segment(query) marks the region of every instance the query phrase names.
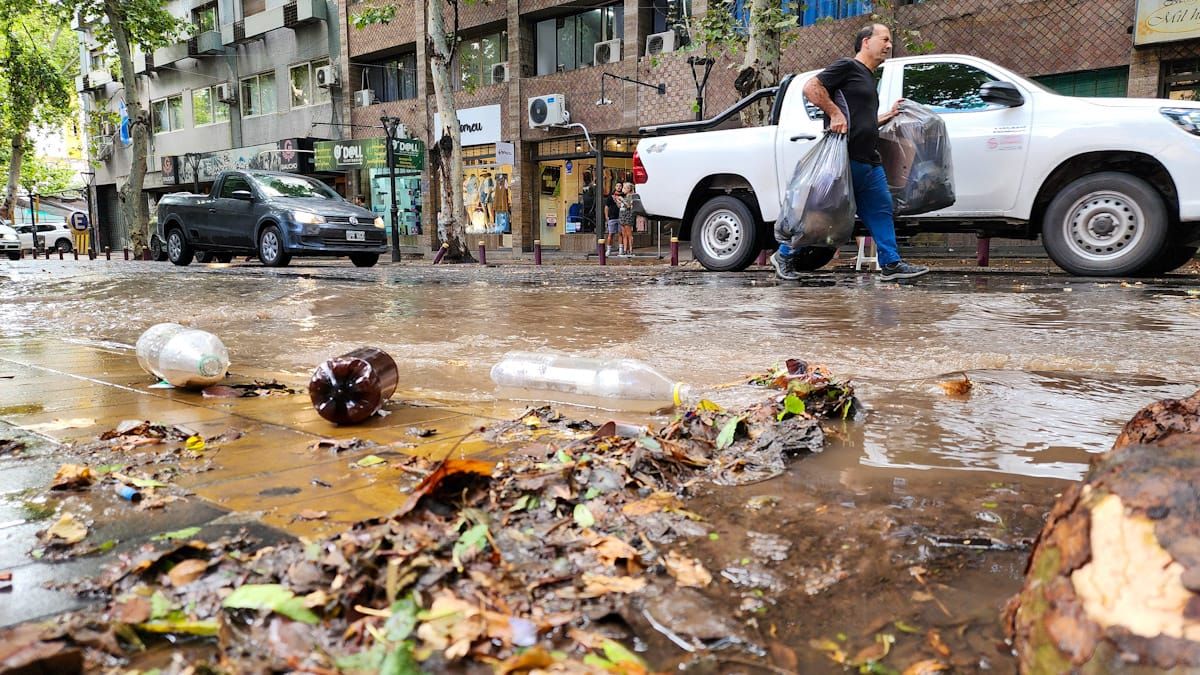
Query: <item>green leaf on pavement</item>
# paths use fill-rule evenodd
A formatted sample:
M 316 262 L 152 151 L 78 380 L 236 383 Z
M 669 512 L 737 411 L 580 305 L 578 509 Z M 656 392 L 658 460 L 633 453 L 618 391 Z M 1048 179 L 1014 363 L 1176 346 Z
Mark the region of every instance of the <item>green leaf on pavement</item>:
M 582 529 L 586 529 L 592 527 L 595 523 L 595 517 L 585 504 L 580 503 L 575 506 L 574 513 L 574 519 L 577 525 Z
M 304 605 L 304 599 L 300 597 L 293 597 L 276 605 L 271 609 L 276 613 L 285 616 L 293 620 L 312 625 L 318 624 L 320 620 L 317 615 Z
M 406 597 L 399 599 L 390 606 L 391 615 L 385 623 L 384 627 L 386 636 L 389 641 L 396 642 L 407 639 L 414 629 L 417 623 L 417 614 L 421 609 L 411 595 Z
M 798 415 L 805 414 L 806 408 L 804 401 L 793 393 L 788 393 L 784 400 L 784 411 L 781 412 L 778 419 L 782 420 L 785 414 Z
M 310 624 L 319 623 L 319 617 L 303 605 L 303 598 L 296 597 L 291 590 L 281 584 L 246 584 L 237 588 L 223 601 L 222 606 L 228 609 L 245 609 L 270 610 L 294 620 Z
M 150 598 L 151 612 L 150 619 L 161 619 L 167 616 L 173 609 L 172 604 L 168 598 L 160 591 L 156 591 Z
M 413 653 L 413 644 L 407 640 L 399 644 L 386 655 L 379 670 L 379 675 L 422 675 L 426 673 L 420 667 Z
M 717 449 L 724 449 L 732 445 L 737 430 L 743 419 L 742 417 L 736 416 L 729 420 L 723 427 L 717 438 L 716 443 Z
M 170 532 L 162 533 L 151 537 L 151 540 L 156 541 L 184 540 L 189 539 L 199 533 L 201 528 L 197 526 L 195 527 L 190 527 Z
M 570 463 L 575 460 L 570 454 L 563 450 L 558 450 L 556 454 L 556 459 L 561 463 Z
M 372 454 L 362 458 L 354 463 L 360 467 L 368 467 L 386 463 L 386 460 L 376 455 Z
M 456 568 L 461 572 L 463 568 L 461 560 L 462 556 L 475 550 L 482 551 L 488 544 L 488 527 L 481 523 L 473 526 L 461 534 L 455 544 L 452 551 L 452 559 Z
M 605 639 L 601 646 L 607 660 L 615 664 L 629 663 L 638 664 L 644 666 L 645 664 L 643 660 L 620 643 L 610 639 Z

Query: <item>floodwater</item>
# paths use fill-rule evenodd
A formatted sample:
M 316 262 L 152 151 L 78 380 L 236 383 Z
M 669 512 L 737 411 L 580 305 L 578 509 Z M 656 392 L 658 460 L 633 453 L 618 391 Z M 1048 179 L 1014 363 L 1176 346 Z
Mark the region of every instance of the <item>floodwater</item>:
M 0 266 L 0 356 L 54 339 L 126 349 L 153 322 L 176 321 L 214 332 L 226 343 L 234 363 L 302 383 L 322 359 L 368 344 L 389 352 L 401 367 L 397 397 L 472 407 L 495 417 L 515 417 L 527 403 L 497 399 L 488 370 L 509 349 L 639 358 L 723 405 L 756 402 L 763 393 L 736 384 L 790 357 L 826 365 L 836 376 L 852 379 L 867 413 L 862 420 L 830 425 L 826 452 L 797 460 L 781 478 L 737 488 L 698 489 L 696 510 L 724 515 L 711 524 L 717 537 L 691 542 L 689 551 L 733 589 L 739 624 L 757 645 L 791 645 L 795 661 L 773 659 L 777 666 L 811 672 L 833 665 L 807 642 L 837 637 L 850 654 L 880 631 L 937 628 L 953 655 L 947 659 L 964 671 L 1011 670 L 997 619 L 1000 606 L 1019 586 L 1029 546 L 1057 492 L 1085 473 L 1091 455 L 1105 451 L 1130 415 L 1155 400 L 1193 394 L 1200 382 L 1200 284 L 1193 278 L 1133 282 L 1005 273 L 935 274 L 908 285 L 882 284 L 865 274 L 819 273 L 800 283 L 779 283 L 766 271 L 725 275 L 651 267 L 431 267 L 424 263 L 364 271 L 327 263 L 272 271 L 256 266 L 195 265 L 183 271 L 165 264 L 62 265 L 53 263 Z M 647 645 L 660 667 L 674 657 L 700 672 L 731 672 L 729 664 L 683 655 L 661 636 Z M 891 663 L 901 666 L 930 655 L 920 636 L 898 640 Z M 665 602 L 643 609 L 687 635 L 688 612 Z M 964 375 L 975 384 L 969 396 L 952 398 L 938 384 Z M 766 536 L 792 542 L 787 557 L 754 553 Z M 569 407 L 566 415 L 602 421 L 614 413 Z M 616 413 L 630 422 L 665 422 L 668 418 Z

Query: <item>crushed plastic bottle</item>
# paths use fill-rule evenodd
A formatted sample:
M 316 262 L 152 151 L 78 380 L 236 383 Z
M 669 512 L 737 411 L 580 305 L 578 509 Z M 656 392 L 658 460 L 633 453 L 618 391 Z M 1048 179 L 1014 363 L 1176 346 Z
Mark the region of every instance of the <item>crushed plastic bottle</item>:
M 600 359 L 548 353 L 510 352 L 491 368 L 491 379 L 499 386 L 501 395 L 508 398 L 526 400 L 544 400 L 611 410 L 638 412 L 656 412 L 678 406 L 691 397 L 688 385 L 669 379 L 650 366 L 634 359 Z
M 395 361 L 387 353 L 375 348 L 365 347 L 325 361 L 314 372 L 309 384 L 310 399 L 317 412 L 325 419 L 339 425 L 360 423 L 378 412 L 395 391 L 398 381 L 398 371 Z
M 176 387 L 205 387 L 216 383 L 224 378 L 230 363 L 228 351 L 219 338 L 205 331 L 187 328 L 177 324 L 165 323 L 153 326 L 142 334 L 136 344 L 138 362 L 143 369 Z

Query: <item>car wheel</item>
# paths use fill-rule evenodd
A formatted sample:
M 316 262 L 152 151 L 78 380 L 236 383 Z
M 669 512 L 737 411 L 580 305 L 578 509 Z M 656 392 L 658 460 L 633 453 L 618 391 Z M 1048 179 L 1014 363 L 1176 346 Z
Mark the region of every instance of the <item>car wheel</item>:
M 219 254 L 213 254 L 217 262 L 226 264 L 231 262 L 233 258 L 233 254 L 224 253 Z
M 64 253 L 70 253 L 72 250 L 72 244 L 70 240 L 65 238 L 57 240 L 55 247 L 58 251 Z
M 206 251 L 195 251 L 195 261 L 204 264 L 206 264 L 214 261 L 215 259 L 214 255 L 210 252 Z
M 1167 243 L 1168 221 L 1163 200 L 1157 191 L 1142 179 L 1123 173 L 1105 172 L 1086 176 L 1076 180 L 1061 190 L 1048 207 L 1042 229 L 1044 247 L 1055 263 L 1072 274 L 1087 276 L 1122 276 L 1142 273 L 1157 257 Z
M 13 261 L 17 261 L 21 259 L 21 255 L 20 252 L 10 252 L 6 254 L 8 258 Z
M 792 259 L 794 267 L 800 271 L 814 271 L 828 264 L 835 256 L 837 249 L 830 247 L 806 246 L 794 251 Z
M 168 258 L 174 265 L 181 266 L 189 265 L 193 261 L 194 254 L 190 245 L 186 240 L 181 229 L 177 227 L 168 231 L 167 236 L 167 252 Z
M 278 267 L 286 266 L 290 261 L 290 256 L 284 251 L 282 238 L 277 227 L 272 224 L 263 228 L 259 236 L 259 259 L 265 266 Z
M 151 258 L 153 261 L 162 262 L 168 260 L 168 254 L 166 248 L 157 235 L 151 237 L 150 248 Z
M 379 253 L 354 253 L 349 255 L 349 258 L 356 267 L 373 267 L 378 261 L 379 257 Z
M 724 195 L 710 199 L 698 211 L 692 221 L 691 234 L 691 246 L 693 255 L 706 269 L 714 271 L 742 271 L 750 265 L 759 252 L 758 223 L 745 203 L 736 197 Z

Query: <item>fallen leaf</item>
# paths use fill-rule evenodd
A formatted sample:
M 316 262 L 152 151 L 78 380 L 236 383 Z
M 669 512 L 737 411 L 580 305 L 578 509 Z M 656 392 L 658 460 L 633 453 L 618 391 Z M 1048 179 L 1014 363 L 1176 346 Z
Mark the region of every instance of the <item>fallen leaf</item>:
M 386 463 L 387 460 L 373 454 L 362 458 L 354 463 L 358 466 L 364 468 Z
M 595 523 L 595 517 L 585 504 L 580 503 L 575 506 L 573 516 L 576 523 L 581 529 L 587 529 L 592 527 Z
M 968 377 L 965 372 L 962 373 L 962 380 L 950 380 L 938 382 L 938 384 L 948 396 L 955 397 L 964 397 L 969 396 L 973 388 L 973 383 Z
M 269 610 L 295 620 L 314 625 L 320 622 L 320 618 L 304 605 L 304 599 L 296 596 L 291 590 L 280 584 L 245 584 L 235 589 L 222 603 L 222 607 L 229 609 L 246 609 Z
M 184 560 L 172 567 L 168 574 L 172 586 L 177 587 L 182 587 L 192 582 L 201 577 L 206 573 L 208 566 L 207 561 L 192 558 Z
M 208 637 L 218 635 L 220 624 L 215 620 L 191 620 L 184 618 L 158 620 L 140 623 L 135 626 L 139 631 L 161 634 L 185 634 Z
M 700 588 L 708 586 L 712 580 L 711 575 L 699 560 L 685 556 L 674 551 L 668 551 L 664 563 L 670 575 L 676 579 L 677 585 L 685 587 L 696 587 Z
M 154 541 L 164 541 L 189 539 L 199 533 L 201 528 L 197 526 L 195 527 L 190 527 L 170 532 L 163 533 L 150 537 Z
M 49 432 L 77 428 L 84 428 L 96 425 L 96 420 L 91 418 L 72 418 L 68 419 L 56 419 L 49 422 L 21 426 L 20 428 L 35 432 Z
M 118 602 L 113 609 L 113 620 L 121 623 L 134 624 L 145 622 L 150 618 L 151 612 L 150 602 L 147 598 L 139 596 L 133 596 Z
M 485 620 L 475 605 L 455 597 L 448 589 L 437 596 L 428 610 L 420 613 L 417 618 L 422 621 L 417 630 L 417 635 L 430 649 L 443 650 L 446 659 L 455 660 L 467 654 L 473 642 L 484 634 Z
M 529 672 L 550 667 L 556 662 L 549 652 L 539 646 L 535 646 L 521 653 L 514 655 L 496 666 L 495 675 L 508 675 L 515 672 Z
M 328 515 L 328 511 L 320 510 L 322 511 L 308 509 L 304 509 L 298 514 L 298 518 L 302 520 L 320 520 L 325 519 Z
M 939 631 L 932 629 L 926 633 L 926 641 L 931 648 L 942 657 L 949 657 L 951 653 L 950 648 L 942 641 Z
M 605 536 L 590 545 L 603 565 L 613 565 L 616 561 L 621 559 L 632 560 L 637 558 L 637 553 L 635 549 L 623 540 L 612 536 Z
M 644 589 L 647 583 L 646 578 L 625 576 L 617 577 L 596 574 L 584 572 L 581 577 L 584 584 L 583 597 L 596 597 L 610 593 L 631 593 L 638 592 Z
M 682 507 L 682 504 L 676 496 L 669 492 L 661 491 L 652 494 L 646 498 L 625 504 L 621 509 L 624 514 L 630 516 L 639 516 Z
M 167 487 L 167 484 L 157 480 L 133 477 L 129 477 L 125 481 L 134 486 L 145 489 Z
M 365 446 L 368 443 L 356 437 L 347 439 L 334 439 L 328 438 L 320 439 L 309 445 L 309 450 L 324 450 L 329 449 L 336 453 Z
M 95 477 L 90 468 L 84 465 L 68 464 L 62 464 L 56 473 L 52 482 L 51 489 L 72 489 L 91 485 L 94 481 Z
M 916 662 L 910 665 L 903 671 L 903 675 L 932 675 L 935 673 L 945 672 L 949 670 L 949 666 L 935 659 L 928 659 Z
M 827 638 L 825 639 L 816 639 L 810 640 L 809 645 L 813 648 L 823 652 L 832 660 L 836 663 L 841 664 L 846 664 L 846 656 L 840 645 L 836 642 Z
M 193 435 L 188 437 L 185 442 L 186 449 L 192 452 L 199 453 L 204 451 L 206 446 L 205 441 L 201 437 Z
M 88 533 L 88 529 L 86 525 L 79 521 L 71 513 L 64 513 L 59 520 L 46 531 L 46 538 L 50 540 L 59 539 L 64 543 L 69 545 L 77 543 L 85 538 Z
M 491 476 L 495 465 L 488 461 L 465 459 L 444 460 L 416 486 L 405 502 L 391 517 L 397 520 L 413 510 L 423 497 L 437 490 L 441 483 L 449 477 L 459 475 L 467 475 L 487 477 Z

